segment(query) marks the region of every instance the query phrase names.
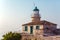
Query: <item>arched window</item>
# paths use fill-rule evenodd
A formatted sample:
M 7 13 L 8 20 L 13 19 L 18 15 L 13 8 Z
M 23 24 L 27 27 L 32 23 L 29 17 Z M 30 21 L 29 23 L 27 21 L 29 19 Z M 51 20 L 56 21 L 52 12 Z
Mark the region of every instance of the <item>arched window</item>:
M 33 34 L 33 26 L 30 26 L 30 34 Z
M 39 26 L 36 26 L 36 29 L 39 29 Z
M 25 31 L 28 31 L 28 27 L 26 25 L 25 27 Z

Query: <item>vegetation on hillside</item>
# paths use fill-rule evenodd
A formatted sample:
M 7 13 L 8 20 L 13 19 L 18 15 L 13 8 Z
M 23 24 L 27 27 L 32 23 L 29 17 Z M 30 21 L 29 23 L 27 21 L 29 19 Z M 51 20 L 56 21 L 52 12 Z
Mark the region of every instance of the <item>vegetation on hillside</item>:
M 10 32 L 8 34 L 7 32 L 4 36 L 3 34 L 3 39 L 0 40 L 21 40 L 22 37 L 20 33 L 16 33 Z

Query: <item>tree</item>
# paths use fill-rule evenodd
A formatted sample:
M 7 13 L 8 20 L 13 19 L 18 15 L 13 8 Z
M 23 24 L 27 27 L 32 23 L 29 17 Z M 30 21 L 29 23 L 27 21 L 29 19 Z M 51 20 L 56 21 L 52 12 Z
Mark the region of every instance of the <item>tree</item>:
M 8 32 L 10 33 L 5 33 L 7 34 L 3 35 L 3 39 L 1 40 L 21 40 L 22 37 L 20 33 L 16 33 Z

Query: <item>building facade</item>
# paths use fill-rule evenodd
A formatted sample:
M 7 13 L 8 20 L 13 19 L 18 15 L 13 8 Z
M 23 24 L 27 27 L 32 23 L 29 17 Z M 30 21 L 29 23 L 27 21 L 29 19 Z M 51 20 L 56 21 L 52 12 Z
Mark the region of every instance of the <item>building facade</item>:
M 33 10 L 32 16 L 31 17 L 32 21 L 25 24 L 22 24 L 22 33 L 21 34 L 23 38 L 21 39 L 24 40 L 41 40 L 39 39 L 43 40 L 43 37 L 52 36 L 54 36 L 58 34 L 54 31 L 57 29 L 57 24 L 44 20 L 41 20 L 41 15 L 39 14 L 39 10 L 36 6 Z

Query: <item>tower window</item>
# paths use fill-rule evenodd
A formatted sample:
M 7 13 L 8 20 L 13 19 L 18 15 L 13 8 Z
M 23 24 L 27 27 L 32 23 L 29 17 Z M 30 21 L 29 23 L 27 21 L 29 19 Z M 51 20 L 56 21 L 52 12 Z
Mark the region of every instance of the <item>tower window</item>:
M 25 27 L 25 31 L 28 31 L 28 27 L 26 25 Z
M 36 29 L 39 29 L 39 26 L 36 26 Z

